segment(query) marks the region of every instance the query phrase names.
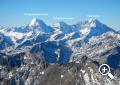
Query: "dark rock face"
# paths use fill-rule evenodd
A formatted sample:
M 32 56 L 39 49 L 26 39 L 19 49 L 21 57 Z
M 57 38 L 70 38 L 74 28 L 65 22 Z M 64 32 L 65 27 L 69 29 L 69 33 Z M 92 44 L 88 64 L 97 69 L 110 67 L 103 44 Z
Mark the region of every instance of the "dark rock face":
M 23 57 L 25 54 L 26 53 L 22 53 L 13 55 L 8 55 L 1 53 L 0 54 L 0 65 L 6 66 L 10 67 L 8 66 L 13 67 L 17 67 L 15 66 L 20 67 L 23 62 Z
M 78 67 L 77 63 L 76 65 L 71 63 L 72 64 L 62 65 L 58 65 L 58 64 L 50 66 L 46 69 L 45 74 L 43 77 L 43 80 L 41 81 L 43 85 L 75 85 L 77 80 L 80 79 L 79 75 L 78 74 L 80 70 L 76 69 L 81 67 Z M 85 82 L 81 82 L 81 84 L 83 83 Z
M 43 51 L 43 61 L 47 62 L 48 63 L 54 63 L 67 64 L 69 61 L 70 57 L 72 53 L 72 50 L 67 46 L 63 44 L 57 44 L 57 42 L 55 41 L 50 41 L 36 45 L 32 48 L 30 52 L 33 54 L 34 52 L 34 54 L 40 51 Z
M 120 68 L 120 47 L 119 46 L 115 48 L 111 50 L 111 51 L 115 53 L 114 55 L 110 55 L 107 60 L 107 64 L 112 68 L 115 69 Z
M 13 56 L 17 56 L 19 61 L 20 60 L 22 59 L 19 59 L 19 56 L 24 57 L 22 61 L 24 62 L 17 66 L 16 67 L 16 63 L 13 67 L 13 65 L 9 65 L 11 66 L 9 70 L 8 67 L 9 66 L 6 66 L 10 64 L 1 64 L 2 67 L 0 69 L 0 85 L 109 85 L 119 85 L 119 81 L 112 80 L 106 76 L 103 76 L 99 73 L 98 68 L 98 62 L 92 60 L 86 56 L 83 56 L 80 63 L 77 63 L 73 62 L 65 64 L 49 64 L 40 59 L 42 58 L 40 57 L 44 56 L 40 53 L 39 53 L 40 51 L 34 54 L 30 54 L 30 52 L 27 53 L 17 54 Z M 113 72 L 115 72 L 114 75 L 117 75 L 117 78 L 120 79 L 119 73 L 120 69 L 118 69 Z M 16 58 L 14 62 L 17 62 L 17 60 Z M 3 60 L 5 59 L 0 59 Z M 39 54 L 39 58 L 38 56 Z M 37 58 L 34 58 L 35 57 Z

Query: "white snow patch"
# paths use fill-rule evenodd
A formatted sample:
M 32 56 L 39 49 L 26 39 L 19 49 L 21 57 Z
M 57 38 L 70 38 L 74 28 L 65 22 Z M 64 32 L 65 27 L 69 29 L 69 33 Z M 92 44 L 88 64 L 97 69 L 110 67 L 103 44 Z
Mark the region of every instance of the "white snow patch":
M 80 30 L 81 34 L 85 34 L 89 32 L 91 30 L 87 28 L 87 27 L 85 28 Z
M 90 85 L 90 81 L 88 80 L 90 80 L 88 74 L 86 73 L 85 72 L 84 76 L 83 76 L 85 81 L 87 85 Z
M 84 75 L 85 72 L 86 71 L 81 69 L 81 71 Z
M 39 73 L 43 75 L 44 75 L 44 71 L 43 71 L 41 72 Z
M 9 79 L 13 76 L 11 71 L 9 74 Z
M 61 78 L 65 77 L 63 76 L 65 75 L 61 75 Z

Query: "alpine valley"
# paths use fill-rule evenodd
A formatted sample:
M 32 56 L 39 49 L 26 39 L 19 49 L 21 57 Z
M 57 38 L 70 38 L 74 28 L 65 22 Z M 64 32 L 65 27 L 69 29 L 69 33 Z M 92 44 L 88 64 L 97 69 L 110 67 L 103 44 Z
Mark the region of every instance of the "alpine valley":
M 43 21 L 36 18 L 33 18 L 29 24 L 25 26 L 17 27 L 12 27 L 0 28 L 0 85 L 120 85 L 120 32 L 118 32 L 107 26 L 96 19 L 91 19 L 84 21 L 82 21 L 72 25 L 69 25 L 64 22 L 60 21 L 61 22 L 56 22 L 51 26 L 48 25 Z M 100 74 L 98 69 L 101 64 L 107 64 L 109 65 L 111 69 L 111 73 L 113 74 L 115 78 L 111 79 L 107 76 L 108 75 L 104 76 Z

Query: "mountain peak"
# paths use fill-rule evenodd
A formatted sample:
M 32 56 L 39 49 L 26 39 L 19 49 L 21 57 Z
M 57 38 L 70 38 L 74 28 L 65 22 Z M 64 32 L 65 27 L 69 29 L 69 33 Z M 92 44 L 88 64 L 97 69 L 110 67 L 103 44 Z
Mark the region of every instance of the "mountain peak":
M 55 23 L 52 25 L 56 28 L 60 28 L 68 25 L 64 22 L 62 21 L 60 21 Z
M 86 20 L 84 23 L 85 26 L 94 27 L 99 26 L 97 25 L 102 24 L 96 19 L 88 19 L 90 20 Z
M 45 23 L 43 21 L 36 18 L 33 18 L 29 24 L 28 26 L 32 27 L 36 26 L 45 25 Z
M 90 19 L 86 21 L 90 22 L 95 22 L 99 20 L 96 19 Z

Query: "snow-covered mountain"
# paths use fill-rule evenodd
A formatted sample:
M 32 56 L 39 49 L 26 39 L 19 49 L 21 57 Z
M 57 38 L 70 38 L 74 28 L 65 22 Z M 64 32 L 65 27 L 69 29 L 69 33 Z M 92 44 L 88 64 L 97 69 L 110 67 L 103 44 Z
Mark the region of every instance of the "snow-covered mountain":
M 87 20 L 89 21 L 85 21 L 83 27 L 82 25 L 82 29 L 80 31 L 83 37 L 85 37 L 85 40 L 88 41 L 90 41 L 88 40 L 94 36 L 98 36 L 104 34 L 102 33 L 111 32 L 116 32 L 114 30 L 108 27 L 97 20 Z
M 30 29 L 34 29 L 35 30 L 36 29 L 43 32 L 48 33 L 52 32 L 53 30 L 51 27 L 46 25 L 43 21 L 36 18 L 33 18 L 31 22 L 29 23 L 27 28 Z
M 55 22 L 52 26 L 48 26 L 45 22 L 36 18 L 34 18 L 25 26 L 20 27 L 4 28 L 0 29 L 0 68 L 2 68 L 1 72 L 0 70 L 0 76 L 2 71 L 5 75 L 1 77 L 6 80 L 6 76 L 9 76 L 9 80 L 11 81 L 11 84 L 16 83 L 16 79 L 20 71 L 24 73 L 19 75 L 23 76 L 17 81 L 23 81 L 22 83 L 27 84 L 25 85 L 32 85 L 33 82 L 30 81 L 31 80 L 33 81 L 33 77 L 29 76 L 34 73 L 34 75 L 37 79 L 35 72 L 41 72 L 38 77 L 47 79 L 46 78 L 46 74 L 44 77 L 40 75 L 44 75 L 44 71 L 48 76 L 49 74 L 48 73 L 52 71 L 50 70 L 55 70 L 56 73 L 59 74 L 58 70 L 57 73 L 55 69 L 59 69 L 66 71 L 66 73 L 62 72 L 67 79 L 67 74 L 71 75 L 72 72 L 76 80 L 76 78 L 74 74 L 77 74 L 76 73 L 81 75 L 81 77 L 77 77 L 79 81 L 75 80 L 78 85 L 80 81 L 82 81 L 81 85 L 94 85 L 96 83 L 102 85 L 102 80 L 105 84 L 105 82 L 104 78 L 112 85 L 115 83 L 118 85 L 120 84 L 120 82 L 118 82 L 110 81 L 110 79 L 102 76 L 98 77 L 98 75 L 101 75 L 97 71 L 98 65 L 102 64 L 103 63 L 107 63 L 111 67 L 113 72 L 115 72 L 115 74 L 119 73 L 120 63 L 120 57 L 119 59 L 120 51 L 120 34 L 111 28 L 106 25 L 95 19 L 85 20 L 87 21 L 82 21 L 72 25 L 69 25 L 62 21 L 58 22 Z M 11 73 L 5 74 L 6 72 L 3 68 L 9 69 Z M 49 84 L 44 84 L 45 82 L 41 80 L 38 84 L 43 83 L 43 85 L 47 85 Z M 63 67 L 58 65 L 58 64 L 63 65 L 67 65 L 68 63 L 68 68 L 67 66 Z M 11 69 L 16 69 L 15 75 L 14 72 L 13 74 Z M 75 67 L 79 71 L 77 72 L 75 71 Z M 119 80 L 120 78 L 120 77 L 116 75 L 115 75 Z M 56 85 L 54 81 L 51 85 Z M 91 79 L 93 76 L 92 80 L 88 80 L 86 79 Z M 38 82 L 34 80 L 35 84 Z M 28 83 L 27 81 L 31 82 L 31 84 Z M 94 71 L 95 75 L 92 75 Z M 70 76 L 68 79 L 71 78 Z M 98 80 L 101 79 L 101 81 Z
M 78 23 L 73 25 L 69 25 L 64 22 L 57 22 L 52 25 L 54 26 L 49 26 L 44 23 L 43 21 L 36 18 L 33 18 L 29 24 L 24 27 L 6 28 L 1 30 L 0 32 L 4 35 L 9 37 L 15 46 L 13 47 L 22 49 L 23 48 L 28 47 L 32 48 L 35 44 L 40 44 L 46 42 L 50 42 L 50 43 L 54 41 L 57 44 L 54 47 L 58 49 L 58 48 L 61 49 L 60 46 L 69 47 L 67 48 L 71 49 L 71 52 L 73 52 L 75 51 L 70 48 L 76 47 L 83 48 L 81 47 L 86 46 L 92 42 L 96 40 L 96 37 L 105 37 L 106 40 L 107 36 L 102 36 L 108 34 L 111 36 L 117 35 L 117 32 L 114 30 L 103 24 L 97 20 L 96 19 L 92 19 L 81 22 Z M 3 39 L 3 37 L 1 37 L 1 42 Z M 55 57 L 55 55 L 57 54 L 53 53 Z M 99 38 L 98 41 L 96 42 L 99 42 Z M 114 34 L 112 35 L 109 34 Z M 51 43 L 50 46 L 51 48 Z M 53 50 L 52 47 L 51 49 Z M 47 47 L 46 49 L 48 49 Z M 118 35 L 119 37 L 119 34 Z
M 62 34 L 67 34 L 73 32 L 74 32 L 75 29 L 71 26 L 67 24 L 64 22 L 57 22 L 53 24 L 53 27 L 58 30 L 61 31 Z

